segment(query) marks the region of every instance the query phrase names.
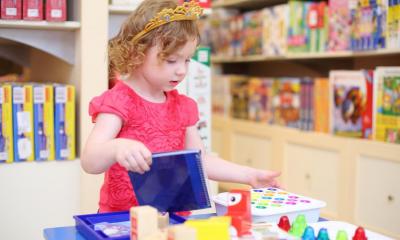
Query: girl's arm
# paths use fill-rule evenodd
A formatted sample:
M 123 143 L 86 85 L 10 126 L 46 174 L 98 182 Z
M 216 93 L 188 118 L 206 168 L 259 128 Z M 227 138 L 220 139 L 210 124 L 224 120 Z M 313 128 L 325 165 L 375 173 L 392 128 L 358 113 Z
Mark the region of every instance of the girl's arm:
M 262 170 L 240 165 L 233 163 L 212 155 L 206 154 L 204 150 L 204 146 L 198 133 L 196 126 L 192 126 L 187 128 L 186 133 L 186 149 L 200 149 L 203 154 L 203 162 L 205 166 L 205 170 L 209 178 L 216 181 L 232 182 L 250 185 L 255 188 L 270 186 L 280 187 L 276 179 L 280 174 L 279 172 L 275 172 L 266 170 Z
M 98 174 L 105 172 L 110 166 L 117 162 L 128 170 L 130 170 L 141 173 L 149 170 L 149 166 L 151 163 L 151 153 L 141 142 L 128 139 L 116 138 L 121 129 L 123 123 L 121 118 L 113 114 L 102 113 L 97 116 L 95 125 L 90 134 L 81 155 L 81 163 L 82 167 L 87 173 Z

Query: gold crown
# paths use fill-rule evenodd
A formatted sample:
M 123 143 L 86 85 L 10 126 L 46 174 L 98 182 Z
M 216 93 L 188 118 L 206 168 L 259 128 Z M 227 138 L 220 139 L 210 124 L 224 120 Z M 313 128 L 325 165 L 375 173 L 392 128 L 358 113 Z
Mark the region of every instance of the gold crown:
M 178 6 L 174 9 L 170 8 L 161 10 L 161 11 L 147 23 L 144 29 L 132 38 L 132 42 L 136 42 L 147 33 L 160 26 L 174 21 L 191 20 L 198 20 L 204 10 L 198 5 L 198 3 L 193 0 L 189 2 L 184 2 L 182 5 Z

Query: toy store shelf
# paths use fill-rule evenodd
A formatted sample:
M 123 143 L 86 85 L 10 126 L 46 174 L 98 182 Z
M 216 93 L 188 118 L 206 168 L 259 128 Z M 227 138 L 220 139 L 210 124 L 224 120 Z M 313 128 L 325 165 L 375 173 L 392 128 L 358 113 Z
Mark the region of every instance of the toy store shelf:
M 287 0 L 217 0 L 212 2 L 212 8 L 233 8 L 252 9 L 256 9 L 262 7 L 264 7 L 287 2 Z
M 0 20 L 0 28 L 17 29 L 30 29 L 49 30 L 53 30 L 74 31 L 81 28 L 80 27 L 81 25 L 80 22 L 74 21 L 58 22 L 38 21 L 34 21 L 12 20 Z
M 362 153 L 371 156 L 375 156 L 379 158 L 393 159 L 393 156 L 400 156 L 400 144 L 387 143 L 365 139 L 357 139 L 353 138 L 336 136 L 329 134 L 319 132 L 307 131 L 286 127 L 256 122 L 245 120 L 235 119 L 228 117 L 219 116 L 213 113 L 212 124 L 226 129 L 231 133 L 237 132 L 258 137 L 272 139 L 277 138 L 282 139 L 286 139 L 287 142 L 297 143 L 303 145 L 328 150 L 334 148 L 340 149 L 351 146 L 354 149 L 360 149 Z M 394 160 L 400 162 L 400 157 Z
M 353 52 L 355 51 L 326 52 L 322 53 L 289 53 L 285 55 L 279 56 L 269 56 L 261 55 L 243 56 L 233 57 L 219 56 L 213 55 L 210 60 L 214 63 L 229 63 L 252 62 L 277 61 L 288 60 L 303 60 L 326 59 L 345 58 L 364 57 L 368 57 L 384 55 L 393 55 L 400 54 L 400 49 L 382 49 L 378 50 Z
M 136 5 L 128 6 L 121 6 L 113 5 L 109 5 L 108 9 L 110 14 L 129 14 L 136 9 L 137 6 Z

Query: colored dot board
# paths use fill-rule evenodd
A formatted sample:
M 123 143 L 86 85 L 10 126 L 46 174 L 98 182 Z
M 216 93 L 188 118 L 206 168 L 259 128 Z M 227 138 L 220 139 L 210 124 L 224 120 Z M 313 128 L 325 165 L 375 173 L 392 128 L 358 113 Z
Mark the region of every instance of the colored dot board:
M 273 222 L 277 222 L 280 216 L 287 215 L 292 222 L 296 216 L 300 214 L 305 214 L 307 221 L 314 222 L 318 221 L 320 209 L 326 206 L 325 202 L 296 194 L 276 188 L 269 188 L 251 189 L 251 210 L 253 218 L 253 222 L 268 221 Z M 217 195 L 214 199 L 218 215 L 223 215 L 226 210 L 229 193 L 225 192 Z M 220 208 L 226 208 L 222 210 L 222 212 Z

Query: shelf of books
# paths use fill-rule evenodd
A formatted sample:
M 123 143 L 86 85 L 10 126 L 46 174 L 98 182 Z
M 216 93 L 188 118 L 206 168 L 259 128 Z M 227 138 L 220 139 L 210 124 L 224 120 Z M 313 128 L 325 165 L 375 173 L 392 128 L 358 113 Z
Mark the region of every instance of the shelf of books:
M 327 201 L 328 205 L 323 214 L 332 219 L 339 218 L 370 227 L 398 238 L 400 231 L 391 223 L 398 221 L 398 217 L 390 213 L 396 209 L 392 203 L 388 202 L 389 196 L 400 194 L 399 189 L 392 189 L 387 182 L 399 181 L 400 171 L 400 87 L 400 38 L 398 2 L 363 1 L 355 5 L 349 5 L 350 0 L 310 1 L 238 1 L 214 1 L 213 12 L 206 23 L 202 24 L 202 42 L 212 46 L 213 77 L 212 86 L 213 128 L 213 148 L 225 158 L 237 163 L 264 169 L 282 170 L 282 181 L 286 188 Z M 371 186 L 378 186 L 368 178 L 376 173 L 380 187 L 371 190 Z M 378 202 L 383 206 L 379 212 L 372 210 Z M 372 191 L 378 197 L 371 198 Z M 226 189 L 233 186 L 222 184 Z
M 399 106 L 400 67 L 378 67 L 374 70 L 331 70 L 328 78 L 294 77 L 259 77 L 240 75 L 214 75 L 212 89 L 213 93 L 212 104 L 214 113 L 234 118 L 299 129 L 306 131 L 312 131 L 328 133 L 335 135 L 384 141 L 394 143 L 400 143 L 400 115 Z

